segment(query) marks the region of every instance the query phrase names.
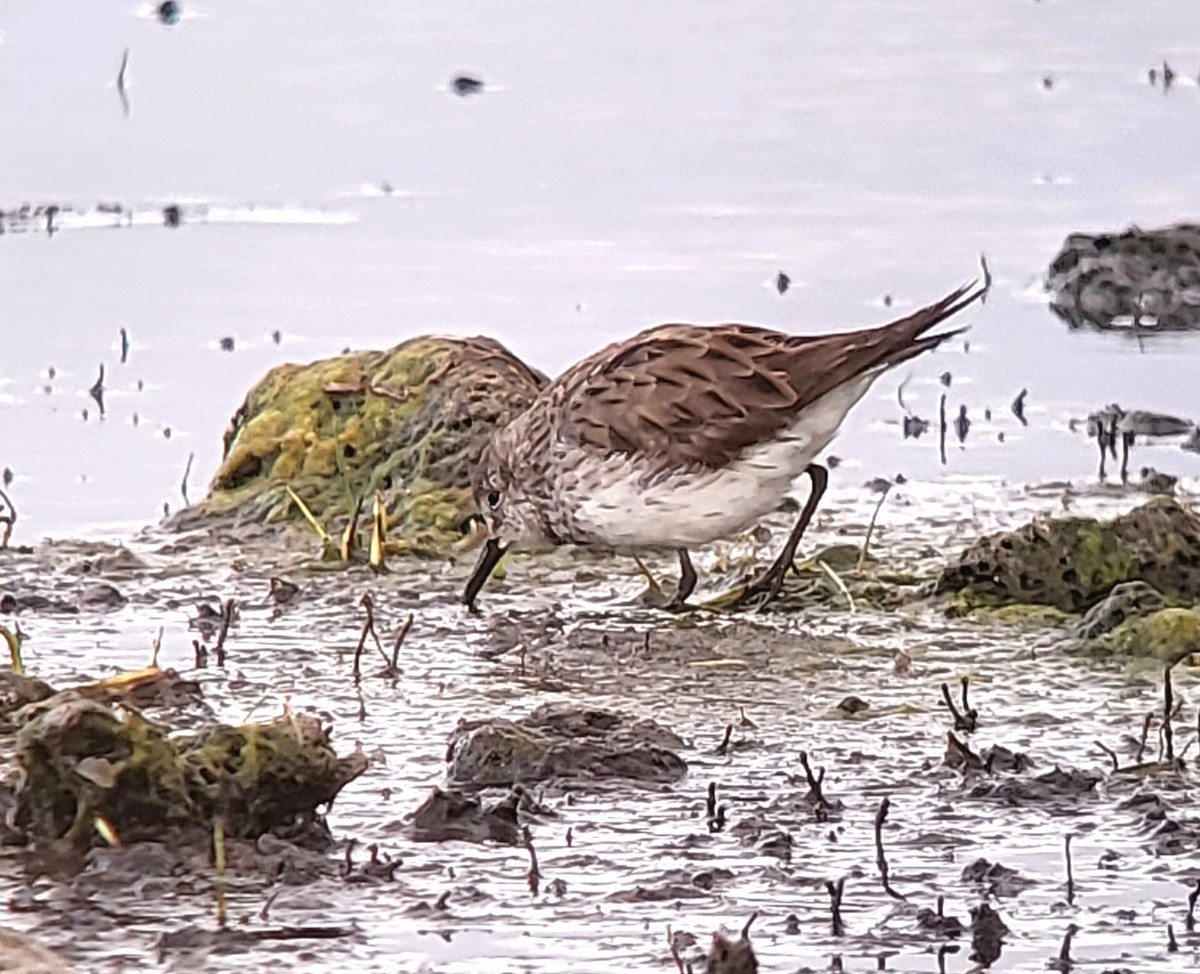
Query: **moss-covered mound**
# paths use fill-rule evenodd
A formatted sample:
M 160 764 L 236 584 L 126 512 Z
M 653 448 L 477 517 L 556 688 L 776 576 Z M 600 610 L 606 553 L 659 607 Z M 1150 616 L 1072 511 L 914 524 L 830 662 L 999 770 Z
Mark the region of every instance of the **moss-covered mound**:
M 1200 652 L 1200 614 L 1189 608 L 1168 607 L 1144 616 L 1131 619 L 1123 623 L 1110 633 L 1089 645 L 1089 650 L 1096 655 L 1114 655 L 1152 658 L 1164 663 L 1173 664 L 1195 652 Z
M 16 826 L 36 842 L 88 846 L 113 829 L 121 841 L 161 837 L 171 828 L 211 830 L 219 815 L 229 836 L 255 837 L 274 827 L 293 828 L 298 817 L 312 819 L 318 806 L 331 801 L 345 784 L 365 770 L 367 760 L 359 753 L 339 760 L 330 745 L 326 731 L 315 718 L 288 715 L 268 723 L 231 727 L 219 725 L 192 736 L 174 738 L 134 710 L 116 707 L 69 691 L 41 704 L 17 735 L 17 760 L 23 775 L 17 795 Z
M 1017 602 L 1052 606 L 1067 612 L 1082 612 L 1106 596 L 1116 584 L 1137 579 L 1147 582 L 1167 597 L 1189 602 L 1200 600 L 1200 517 L 1169 498 L 1158 498 L 1111 522 L 1079 517 L 1035 521 L 1017 530 L 985 536 L 966 549 L 953 564 L 942 570 L 937 589 L 942 592 L 965 592 L 973 604 L 995 605 Z
M 378 489 L 385 499 L 391 535 L 401 548 L 441 549 L 458 538 L 461 524 L 472 510 L 468 477 L 491 433 L 525 410 L 547 380 L 492 339 L 424 337 L 409 340 L 388 351 L 354 352 L 308 364 L 276 366 L 253 388 L 233 418 L 224 439 L 224 458 L 206 498 L 177 522 L 191 526 L 211 516 L 229 515 L 263 525 L 302 517 L 286 490 L 290 487 L 330 531 L 340 530 L 361 498 L 369 502 Z

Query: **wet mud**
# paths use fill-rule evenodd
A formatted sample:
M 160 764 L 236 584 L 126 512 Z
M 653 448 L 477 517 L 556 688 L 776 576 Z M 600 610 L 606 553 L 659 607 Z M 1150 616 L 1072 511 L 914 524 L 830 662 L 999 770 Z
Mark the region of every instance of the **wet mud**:
M 329 571 L 310 532 L 238 542 L 226 535 L 145 533 L 122 548 L 62 541 L 4 555 L 5 587 L 21 597 L 0 622 L 23 629 L 28 671 L 55 687 L 146 666 L 161 625 L 160 664 L 202 689 L 203 709 L 180 698 L 165 702 L 198 722 L 269 720 L 284 700 L 313 713 L 369 764 L 327 810 L 332 846 L 313 849 L 299 836 L 230 837 L 225 872 L 218 876 L 210 844 L 165 837 L 66 856 L 12 846 L 0 854 L 0 877 L 17 925 L 86 970 L 119 970 L 126 964 L 250 971 L 280 961 L 357 970 L 721 970 L 965 970 L 979 963 L 1032 971 L 1062 960 L 1094 970 L 1177 971 L 1200 951 L 1187 914 L 1197 879 L 1195 672 L 1186 660 L 1172 667 L 1168 703 L 1162 663 L 1154 658 L 1073 654 L 1072 623 L 1098 636 L 1159 603 L 1144 593 L 1090 621 L 954 613 L 946 598 L 853 599 L 869 582 L 908 593 L 929 589 L 964 540 L 1065 510 L 1084 517 L 1126 515 L 1144 496 L 1101 489 L 967 487 L 937 506 L 913 483 L 888 495 L 861 578 L 852 563 L 878 499 L 868 488 L 832 493 L 807 547 L 828 553 L 844 586 L 792 577 L 784 600 L 767 612 L 667 614 L 644 605 L 645 581 L 631 561 L 568 551 L 511 561 L 472 616 L 457 604 L 473 553 L 452 562 L 392 558 L 384 575 L 356 566 Z M 703 553 L 712 594 L 733 583 L 787 531 L 784 516 L 756 535 Z M 119 606 L 79 598 L 97 582 L 119 590 Z M 219 892 L 229 918 L 222 929 L 213 915 Z M 369 593 L 375 642 L 363 629 Z

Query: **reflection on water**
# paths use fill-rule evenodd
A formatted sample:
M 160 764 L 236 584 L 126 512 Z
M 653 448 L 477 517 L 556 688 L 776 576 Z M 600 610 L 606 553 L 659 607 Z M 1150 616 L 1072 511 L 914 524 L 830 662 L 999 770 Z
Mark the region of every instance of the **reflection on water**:
M 122 536 L 180 503 L 185 469 L 194 498 L 217 465 L 222 429 L 249 385 L 273 364 L 398 342 L 417 333 L 492 334 L 546 372 L 654 321 L 739 319 L 808 333 L 895 318 L 974 275 L 985 252 L 996 282 L 969 335 L 876 386 L 836 442 L 835 500 L 864 524 L 874 502 L 862 482 L 905 475 L 908 495 L 888 502 L 882 544 L 947 546 L 987 525 L 1059 506 L 996 484 L 1095 475 L 1095 445 L 1077 421 L 1110 402 L 1197 419 L 1198 337 L 1071 333 L 1046 310 L 1041 277 L 1068 232 L 1173 223 L 1200 197 L 1195 118 L 1200 6 L 1162 1 L 1102 8 L 1077 0 L 964 7 L 949 0 L 814 5 L 767 0 L 592 4 L 292 4 L 210 0 L 169 28 L 135 10 L 83 4 L 65 16 L 29 3 L 0 9 L 0 74 L 8 132 L 0 165 L 0 209 L 30 204 L 30 232 L 0 237 L 0 468 L 11 468 L 18 542 L 71 533 Z M 300 888 L 275 902 L 282 923 L 354 918 L 364 931 L 352 944 L 313 946 L 307 969 L 483 971 L 599 971 L 665 968 L 667 924 L 700 936 L 762 910 L 754 931 L 764 968 L 967 970 L 967 956 L 915 941 L 908 905 L 891 902 L 874 879 L 870 818 L 881 794 L 891 794 L 892 879 L 915 910 L 942 891 L 963 918 L 978 893 L 956 877 L 976 852 L 1019 869 L 1037 884 L 1003 906 L 1010 924 L 1004 968 L 1042 971 L 1070 921 L 1081 927 L 1072 956 L 1095 969 L 1177 970 L 1196 961 L 1194 942 L 1166 955 L 1165 922 L 1180 924 L 1181 865 L 1146 852 L 1151 827 L 1117 804 L 1139 786 L 1186 806 L 1178 784 L 1115 782 L 1069 819 L 1038 809 L 997 811 L 940 766 L 945 730 L 935 685 L 971 671 L 986 740 L 1031 752 L 1039 766 L 1106 767 L 1094 740 L 1116 748 L 1158 698 L 1154 675 L 1079 669 L 1011 635 L 928 619 L 812 611 L 714 641 L 714 653 L 745 657 L 746 667 L 705 667 L 639 647 L 661 620 L 621 606 L 637 583 L 608 571 L 584 599 L 572 592 L 569 570 L 536 597 L 497 594 L 533 613 L 518 630 L 550 632 L 529 660 L 592 701 L 656 714 L 693 739 L 694 773 L 680 794 L 547 795 L 563 819 L 535 827 L 544 874 L 568 883 L 563 897 L 528 896 L 522 852 L 472 848 L 423 849 L 394 888 Z M 270 622 L 266 581 L 226 554 L 205 559 L 206 587 L 237 596 L 245 611 L 229 674 L 209 673 L 206 688 L 225 715 L 240 719 L 255 698 L 326 712 L 344 743 L 382 749 L 387 758 L 334 812 L 338 834 L 380 838 L 439 775 L 443 735 L 462 714 L 523 713 L 550 697 L 509 661 L 478 658 L 497 616 L 464 621 L 450 605 L 461 574 L 313 580 L 315 601 L 292 621 Z M 29 620 L 31 665 L 58 682 L 108 666 L 144 664 L 152 633 L 167 626 L 165 663 L 187 664 L 186 581 L 131 582 L 132 604 L 112 614 Z M 384 612 L 417 612 L 404 681 L 365 687 L 365 715 L 347 673 L 355 600 L 370 586 Z M 162 924 L 206 909 L 204 893 L 186 903 L 108 897 L 71 940 L 140 959 Z M 699 821 L 708 780 L 728 789 L 732 821 L 764 815 L 796 841 L 787 864 Z M 795 807 L 797 748 L 808 747 L 847 807 L 840 823 L 820 828 Z M 681 903 L 618 904 L 612 893 L 716 867 L 734 877 Z M 1168 443 L 1137 450 L 1133 463 L 1195 478 L 1200 459 Z M 41 879 L 28 923 L 60 943 L 62 889 Z M 720 760 L 710 752 L 741 706 L 760 724 L 755 746 Z M 853 872 L 845 890 L 848 939 L 831 937 L 823 881 Z M 1064 907 L 1060 850 L 1072 831 L 1080 899 Z M 450 917 L 415 917 L 405 908 L 450 889 Z M 863 719 L 834 717 L 835 704 L 851 692 L 872 704 Z M 237 890 L 231 912 L 256 916 L 267 890 Z M 220 970 L 261 970 L 258 952 L 212 961 Z M 1146 75 L 1166 57 L 1176 72 L 1169 92 Z M 913 677 L 896 675 L 890 660 L 901 649 L 915 661 Z M 470 98 L 451 90 L 458 75 L 486 81 Z M 603 626 L 613 634 L 612 653 L 588 651 Z M 127 48 L 128 118 L 116 80 Z M 102 364 L 103 418 L 90 394 Z M 1117 868 L 1095 866 L 1112 849 Z

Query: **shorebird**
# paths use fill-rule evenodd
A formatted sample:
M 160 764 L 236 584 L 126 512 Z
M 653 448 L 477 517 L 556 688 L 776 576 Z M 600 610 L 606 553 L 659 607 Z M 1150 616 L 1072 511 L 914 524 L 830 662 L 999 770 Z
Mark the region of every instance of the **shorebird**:
M 1194 435 L 1198 425 L 1190 420 L 1145 410 L 1123 410 L 1119 405 L 1114 403 L 1089 415 L 1087 421 L 1087 436 L 1097 439 L 1100 455 L 1099 478 L 1102 482 L 1106 478 L 1105 463 L 1107 450 L 1113 459 L 1117 458 L 1116 445 L 1119 438 L 1122 446 L 1121 483 L 1127 483 L 1129 454 L 1136 437 L 1157 438 Z
M 776 560 L 747 584 L 739 603 L 762 606 L 778 595 L 799 542 L 827 486 L 828 471 L 814 461 L 834 437 L 848 413 L 883 372 L 934 348 L 962 330 L 925 334 L 981 298 L 987 289 L 969 285 L 914 313 L 881 327 L 817 336 L 798 336 L 743 324 L 657 326 L 610 345 L 574 365 L 544 389 L 525 412 L 492 436 L 473 474 L 473 494 L 489 536 L 462 598 L 470 608 L 506 549 L 534 551 L 565 544 L 596 546 L 618 551 L 667 550 L 678 553 L 681 580 L 668 608 L 682 608 L 698 582 L 688 549 L 738 534 L 778 508 L 802 473 L 810 477 L 812 492 Z

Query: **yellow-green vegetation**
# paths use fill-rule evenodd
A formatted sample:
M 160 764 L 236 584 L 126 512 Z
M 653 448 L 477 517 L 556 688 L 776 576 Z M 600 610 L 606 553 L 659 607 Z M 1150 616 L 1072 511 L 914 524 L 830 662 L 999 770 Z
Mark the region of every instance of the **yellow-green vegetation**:
M 972 611 L 982 606 L 1024 603 L 1051 606 L 1066 612 L 1079 613 L 1101 600 L 1116 584 L 1136 579 L 1147 581 L 1166 595 L 1190 601 L 1200 599 L 1200 518 L 1170 498 L 1157 498 L 1131 512 L 1108 522 L 1087 518 L 1041 519 L 1016 530 L 983 537 L 962 552 L 956 563 L 945 567 L 939 580 L 939 591 L 958 593 Z
M 17 825 L 39 842 L 86 846 L 99 837 L 95 825 L 101 821 L 108 842 L 160 836 L 173 827 L 211 832 L 218 816 L 226 832 L 237 837 L 255 837 L 277 824 L 291 823 L 297 815 L 312 815 L 317 807 L 333 799 L 341 788 L 365 769 L 367 760 L 360 753 L 338 759 L 324 729 L 316 718 L 286 715 L 269 722 L 233 727 L 218 725 L 191 736 L 173 737 L 129 707 L 119 709 L 71 690 L 38 705 L 17 735 L 17 760 L 24 774 L 17 796 Z
M 1101 653 L 1152 658 L 1164 663 L 1172 664 L 1194 652 L 1200 651 L 1200 615 L 1194 609 L 1170 607 L 1125 622 L 1097 642 L 1094 649 Z
M 264 525 L 306 519 L 321 525 L 330 538 L 338 535 L 359 502 L 381 492 L 390 551 L 443 551 L 460 539 L 463 522 L 473 512 L 469 475 L 492 432 L 526 409 L 547 380 L 491 339 L 418 337 L 389 350 L 354 352 L 305 365 L 288 364 L 272 369 L 248 394 L 225 435 L 223 460 L 206 498 L 184 516 L 189 525 L 219 515 Z M 336 546 L 322 538 L 328 554 L 337 558 Z

